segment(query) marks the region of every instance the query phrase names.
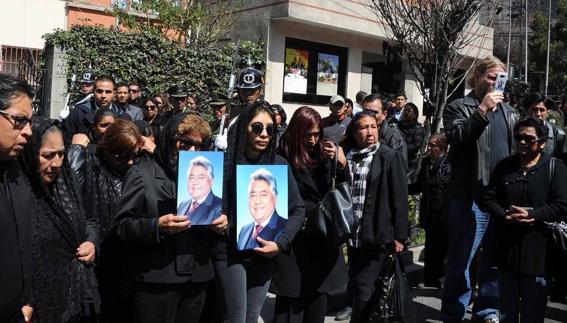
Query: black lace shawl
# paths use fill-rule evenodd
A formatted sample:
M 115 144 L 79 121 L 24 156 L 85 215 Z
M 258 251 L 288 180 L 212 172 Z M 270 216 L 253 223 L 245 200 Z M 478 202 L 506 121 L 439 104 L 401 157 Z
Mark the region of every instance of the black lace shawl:
M 32 210 L 32 270 L 34 316 L 42 323 L 57 322 L 71 322 L 97 311 L 99 302 L 96 287 L 96 280 L 92 266 L 80 263 L 75 255 L 77 247 L 86 240 L 87 232 L 86 216 L 81 201 L 79 187 L 73 173 L 65 163 L 55 181 L 48 185 L 42 184 L 39 172 L 39 152 L 42 137 L 47 130 L 53 126 L 59 126 L 58 122 L 38 117 L 34 118 L 33 137 L 26 146 L 21 158 L 24 171 L 28 177 L 33 191 L 31 202 Z

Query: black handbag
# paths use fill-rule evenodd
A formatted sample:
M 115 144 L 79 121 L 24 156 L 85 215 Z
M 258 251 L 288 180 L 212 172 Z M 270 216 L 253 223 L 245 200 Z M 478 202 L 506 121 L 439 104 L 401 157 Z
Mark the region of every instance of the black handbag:
M 366 322 L 373 323 L 410 323 L 415 322 L 415 312 L 410 289 L 407 279 L 399 254 L 389 254 L 386 260 L 382 271 L 376 281 L 373 296 L 370 303 L 370 310 Z
M 559 221 L 557 222 L 544 222 L 549 231 L 551 238 L 558 249 L 564 252 L 567 252 L 567 223 L 564 221 Z M 554 175 L 555 163 L 556 160 L 553 156 L 550 161 L 550 167 L 549 174 L 550 182 Z
M 352 201 L 350 184 L 348 182 L 336 183 L 337 163 L 337 154 L 336 152 L 332 167 L 332 176 L 330 189 L 318 204 L 317 211 L 306 218 L 304 230 L 310 234 L 318 236 L 328 241 L 334 245 L 340 245 L 344 243 L 354 235 L 359 225 L 359 220 L 354 213 Z

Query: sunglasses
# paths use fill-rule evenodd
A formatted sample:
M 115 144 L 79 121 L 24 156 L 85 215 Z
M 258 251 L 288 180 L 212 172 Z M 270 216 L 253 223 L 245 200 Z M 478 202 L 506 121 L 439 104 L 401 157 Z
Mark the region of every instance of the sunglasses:
M 98 127 L 103 128 L 107 128 L 113 124 L 114 123 L 106 122 L 104 123 L 100 123 L 99 122 Z
M 203 150 L 207 148 L 208 144 L 203 142 L 197 142 L 189 139 L 183 138 L 179 138 L 181 139 L 178 139 L 180 147 L 180 150 L 188 150 L 194 146 L 195 150 L 199 151 Z
M 273 136 L 275 132 L 275 127 L 273 123 L 268 124 L 264 129 L 264 125 L 260 122 L 255 122 L 251 124 L 251 129 L 253 133 L 259 136 L 261 135 L 265 128 L 268 136 Z
M 0 114 L 7 118 L 7 119 L 11 119 L 13 122 L 13 126 L 18 129 L 22 129 L 26 127 L 28 125 L 32 126 L 33 122 L 33 120 L 29 118 L 22 116 L 16 116 L 2 110 L 0 110 Z
M 520 142 L 524 141 L 527 144 L 532 144 L 538 141 L 540 138 L 533 136 L 522 134 L 516 134 L 514 135 L 514 139 L 516 142 Z
M 146 105 L 143 107 L 147 110 L 152 110 L 152 111 L 156 109 L 156 106 L 154 105 Z
M 131 160 L 135 163 L 136 163 L 142 158 L 143 154 L 143 152 L 141 151 L 135 151 L 135 152 L 128 154 L 123 154 L 125 155 L 119 154 L 117 154 L 113 155 L 114 159 L 119 162 L 123 162 L 126 163 Z

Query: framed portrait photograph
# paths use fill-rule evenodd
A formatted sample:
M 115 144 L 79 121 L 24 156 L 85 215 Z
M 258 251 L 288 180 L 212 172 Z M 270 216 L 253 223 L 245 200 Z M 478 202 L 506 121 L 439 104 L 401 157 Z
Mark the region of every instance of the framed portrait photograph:
M 288 167 L 284 165 L 237 165 L 237 250 L 248 250 L 263 247 L 258 241 L 258 237 L 267 241 L 276 241 L 284 229 L 288 218 Z
M 177 215 L 187 215 L 192 225 L 209 225 L 221 214 L 222 210 L 223 167 L 224 153 L 220 152 L 180 151 L 178 162 L 177 210 Z

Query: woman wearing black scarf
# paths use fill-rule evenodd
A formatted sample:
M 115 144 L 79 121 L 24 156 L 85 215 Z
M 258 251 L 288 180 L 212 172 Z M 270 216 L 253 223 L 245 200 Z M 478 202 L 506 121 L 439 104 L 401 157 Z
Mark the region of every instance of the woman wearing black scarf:
M 158 162 L 153 159 L 145 159 L 131 167 L 124 180 L 121 197 L 113 230 L 121 240 L 127 243 L 132 249 L 130 265 L 135 285 L 134 300 L 134 321 L 140 323 L 198 321 L 204 303 L 206 282 L 212 280 L 214 273 L 210 259 L 209 230 L 205 227 L 192 227 L 186 215 L 177 215 L 176 196 L 177 166 L 178 150 L 200 150 L 206 147 L 211 135 L 210 128 L 204 119 L 197 114 L 182 113 L 173 116 L 164 127 L 157 152 Z
M 31 183 L 33 190 L 31 202 L 32 210 L 32 252 L 34 315 L 40 323 L 59 322 L 95 322 L 99 307 L 99 297 L 96 289 L 97 285 L 92 263 L 95 259 L 95 249 L 96 231 L 94 221 L 85 214 L 80 195 L 80 191 L 73 173 L 65 162 L 64 155 L 63 134 L 58 122 L 42 118 L 34 118 L 33 131 L 34 137 L 26 146 L 22 159 L 23 168 Z
M 275 116 L 267 103 L 263 102 L 256 102 L 242 110 L 235 125 L 230 128 L 228 136 L 229 140 L 227 153 L 225 153 L 223 203 L 223 213 L 220 218 L 213 222 L 216 230 L 220 233 L 214 255 L 215 269 L 226 309 L 226 315 L 229 322 L 234 323 L 257 322 L 264 301 L 269 287 L 273 268 L 273 257 L 280 252 L 288 252 L 292 241 L 303 224 L 305 213 L 305 209 L 291 170 L 288 166 L 288 219 L 284 231 L 276 241 L 265 241 L 262 247 L 252 251 L 240 252 L 236 251 L 236 165 L 270 165 L 275 164 L 288 165 L 287 161 L 276 154 L 276 137 Z M 228 231 L 225 230 L 228 223 Z

